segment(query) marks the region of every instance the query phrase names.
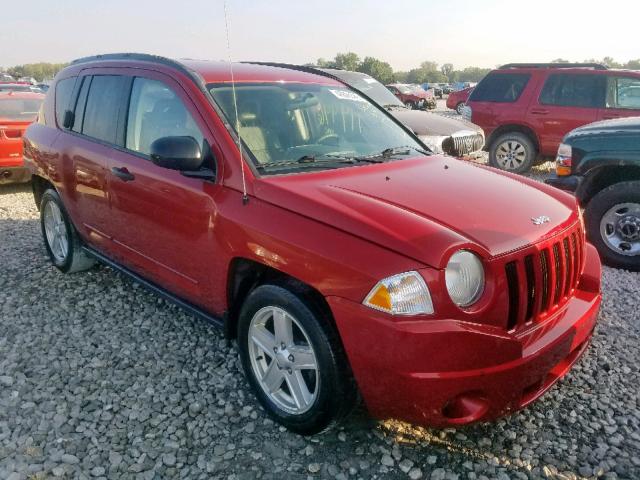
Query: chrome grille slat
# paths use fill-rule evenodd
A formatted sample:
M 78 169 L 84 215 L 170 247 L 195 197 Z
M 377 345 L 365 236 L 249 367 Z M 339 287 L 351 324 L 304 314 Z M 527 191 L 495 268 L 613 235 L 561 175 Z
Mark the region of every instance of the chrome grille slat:
M 484 145 L 484 137 L 480 134 L 474 133 L 467 135 L 452 135 L 453 145 L 453 150 L 450 154 L 457 156 L 463 156 L 481 150 Z

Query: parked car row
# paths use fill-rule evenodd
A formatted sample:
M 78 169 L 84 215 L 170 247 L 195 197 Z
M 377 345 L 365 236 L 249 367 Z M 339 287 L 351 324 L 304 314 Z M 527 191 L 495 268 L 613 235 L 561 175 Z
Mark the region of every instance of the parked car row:
M 45 247 L 53 264 L 64 274 L 84 270 L 101 260 L 193 313 L 222 326 L 229 337 L 236 338 L 245 374 L 259 402 L 274 419 L 297 433 L 309 434 L 327 429 L 347 414 L 361 395 L 371 414 L 442 427 L 490 420 L 530 405 L 562 377 L 588 348 L 600 305 L 600 264 L 596 250 L 585 238 L 581 214 L 575 200 L 558 189 L 504 172 L 431 152 L 408 126 L 411 121 L 427 124 L 426 112 L 411 112 L 389 100 L 390 109 L 371 100 L 381 93 L 379 85 L 363 77 L 342 81 L 336 72 L 291 66 L 248 63 L 230 65 L 226 62 L 178 61 L 143 54 L 118 54 L 78 59 L 58 74 L 44 102 L 38 121 L 26 129 L 24 154 L 40 215 Z
M 437 105 L 436 100 L 432 91 L 425 91 L 421 86 L 409 84 L 401 84 L 397 83 L 387 85 L 388 90 L 392 93 L 408 108 L 418 110 L 435 109 Z

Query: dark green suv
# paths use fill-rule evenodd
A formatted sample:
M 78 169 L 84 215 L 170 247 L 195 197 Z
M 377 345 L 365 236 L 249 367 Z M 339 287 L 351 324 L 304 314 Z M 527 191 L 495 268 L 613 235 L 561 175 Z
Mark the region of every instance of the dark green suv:
M 578 128 L 567 134 L 559 148 L 556 160 L 556 175 L 545 182 L 562 189 L 574 192 L 585 211 L 586 230 L 591 242 L 596 246 L 604 262 L 611 266 L 640 272 L 640 116 L 594 123 Z

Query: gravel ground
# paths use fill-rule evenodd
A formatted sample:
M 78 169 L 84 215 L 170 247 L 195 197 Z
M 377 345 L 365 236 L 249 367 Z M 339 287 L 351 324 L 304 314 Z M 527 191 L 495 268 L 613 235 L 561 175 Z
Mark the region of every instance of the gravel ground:
M 416 427 L 396 421 L 375 422 L 360 408 L 339 430 L 308 438 L 289 433 L 268 419 L 250 393 L 242 375 L 235 346 L 227 343 L 215 328 L 191 317 L 106 267 L 99 266 L 86 273 L 64 276 L 50 265 L 42 243 L 37 212 L 28 186 L 0 186 L 0 479 L 53 478 L 223 478 L 227 479 L 276 478 L 408 478 L 415 479 L 640 478 L 639 335 L 640 275 L 604 268 L 604 302 L 592 347 L 570 374 L 532 407 L 495 423 L 440 431 Z M 536 169 L 534 177 L 543 178 L 548 166 Z

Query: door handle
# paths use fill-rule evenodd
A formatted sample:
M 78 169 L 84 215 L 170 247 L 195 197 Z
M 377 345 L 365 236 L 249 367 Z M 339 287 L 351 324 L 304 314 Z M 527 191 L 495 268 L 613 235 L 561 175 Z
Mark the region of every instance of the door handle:
M 126 167 L 114 167 L 111 169 L 111 173 L 125 182 L 132 181 L 136 178 L 135 177 L 132 173 L 130 173 Z
M 544 109 L 532 109 L 531 112 L 531 114 L 536 115 L 546 115 L 550 112 L 548 110 Z

